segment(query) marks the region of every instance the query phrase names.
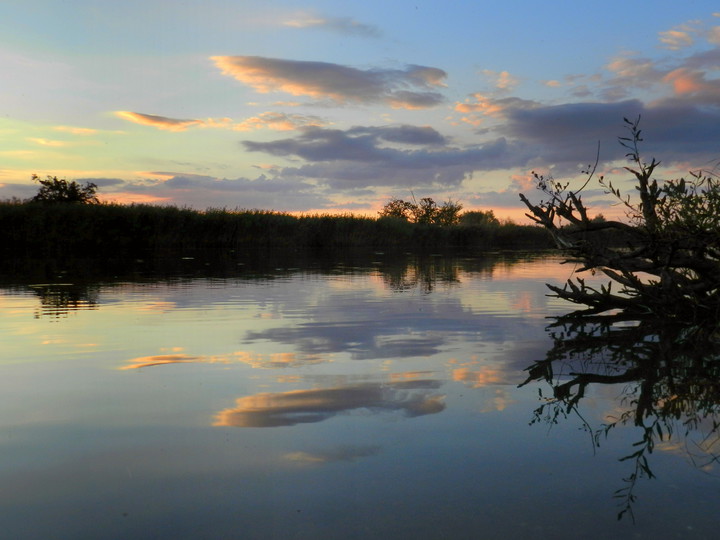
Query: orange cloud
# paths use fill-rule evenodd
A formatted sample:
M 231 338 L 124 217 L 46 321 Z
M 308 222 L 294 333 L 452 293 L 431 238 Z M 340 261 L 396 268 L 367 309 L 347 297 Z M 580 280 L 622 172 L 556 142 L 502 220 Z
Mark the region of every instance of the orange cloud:
M 455 108 L 456 111 L 466 113 L 479 113 L 483 115 L 500 118 L 504 116 L 506 111 L 520 109 L 529 109 L 539 106 L 534 102 L 513 97 L 501 98 L 495 98 L 479 93 L 474 93 L 462 103 L 456 103 Z
M 27 138 L 27 140 L 43 146 L 56 147 L 61 147 L 66 146 L 69 144 L 63 141 L 51 140 L 43 138 Z
M 128 360 L 129 365 L 118 368 L 124 370 L 178 363 L 216 363 L 227 364 L 237 362 L 247 364 L 254 368 L 280 368 L 301 366 L 320 363 L 329 361 L 323 357 L 316 355 L 298 355 L 294 353 L 274 353 L 268 357 L 264 355 L 245 351 L 239 351 L 229 354 L 192 356 L 185 354 L 178 354 L 182 349 L 173 347 L 172 351 L 177 354 L 163 354 L 140 357 Z M 167 306 L 163 303 L 148 305 L 148 310 L 164 310 Z
M 669 31 L 660 32 L 660 40 L 667 49 L 676 50 L 694 45 L 694 40 L 687 30 L 667 30 Z
M 364 409 L 376 412 L 385 411 L 402 411 L 407 416 L 412 417 L 441 412 L 445 408 L 444 396 L 428 393 L 439 385 L 436 381 L 418 380 L 384 384 L 378 383 L 369 383 L 321 389 L 299 390 L 280 393 L 262 393 L 237 399 L 234 407 L 218 412 L 212 425 L 217 426 L 246 427 L 275 427 L 320 422 L 342 413 L 360 409 Z
M 486 386 L 500 384 L 506 384 L 507 382 L 505 375 L 501 370 L 487 366 L 482 366 L 478 369 L 472 369 L 465 367 L 459 368 L 452 371 L 452 380 L 466 384 L 474 388 L 480 388 Z
M 153 127 L 164 130 L 179 132 L 193 127 L 202 128 L 229 129 L 240 131 L 246 131 L 262 129 L 270 129 L 278 131 L 286 131 L 298 129 L 307 126 L 321 126 L 325 124 L 319 117 L 275 112 L 266 112 L 235 124 L 231 118 L 210 118 L 203 120 L 198 119 L 188 120 L 182 120 L 148 114 L 125 111 L 117 111 L 115 116 L 139 124 Z
M 88 128 L 84 128 L 68 126 L 56 126 L 52 129 L 58 131 L 70 133 L 74 135 L 87 135 L 96 134 L 99 130 Z
M 115 115 L 123 119 L 139 124 L 155 127 L 159 129 L 171 131 L 184 131 L 189 127 L 202 124 L 201 120 L 181 120 L 155 115 L 126 111 L 116 111 Z
M 118 369 L 122 370 L 139 369 L 141 368 L 161 365 L 183 363 L 189 363 L 201 361 L 201 357 L 187 355 L 185 354 L 169 354 L 167 355 L 158 355 L 135 358 L 129 361 L 130 365 L 123 366 Z
M 249 118 L 239 123 L 233 125 L 232 129 L 239 131 L 246 131 L 262 129 L 264 128 L 279 131 L 288 131 L 295 130 L 301 127 L 310 126 L 322 126 L 326 124 L 318 117 L 293 114 L 288 114 L 276 112 L 265 112 L 257 116 Z
M 492 70 L 483 70 L 482 73 L 493 82 L 494 85 L 498 90 L 507 91 L 511 90 L 519 84 L 520 80 L 506 71 L 497 72 Z
M 679 95 L 699 92 L 710 89 L 702 73 L 694 72 L 686 68 L 679 68 L 668 73 L 663 79 L 663 81 L 672 84 L 675 93 Z
M 224 75 L 230 76 L 261 93 L 281 91 L 297 96 L 307 96 L 319 99 L 329 99 L 338 103 L 386 103 L 393 107 L 411 109 L 432 107 L 442 102 L 442 96 L 430 90 L 442 86 L 447 74 L 440 69 L 423 66 L 412 65 L 402 69 L 372 69 L 364 70 L 342 65 L 324 62 L 300 61 L 254 56 L 214 56 L 210 58 Z
M 121 192 L 117 192 L 110 195 L 99 194 L 99 199 L 104 202 L 110 202 L 122 204 L 130 204 L 134 203 L 139 204 L 147 204 L 166 203 L 170 201 L 170 197 L 157 196 L 148 194 Z

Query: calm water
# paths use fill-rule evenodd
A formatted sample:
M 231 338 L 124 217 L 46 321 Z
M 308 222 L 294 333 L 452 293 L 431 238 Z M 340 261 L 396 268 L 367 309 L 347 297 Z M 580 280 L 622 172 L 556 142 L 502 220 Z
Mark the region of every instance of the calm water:
M 616 428 L 594 448 L 590 432 L 624 407 L 620 385 L 588 386 L 578 412 L 553 423 L 531 421 L 548 389 L 537 382 L 520 387 L 529 366 L 551 347 L 547 317 L 569 311 L 569 306 L 546 296 L 545 282 L 562 283 L 573 269 L 553 258 L 496 256 L 482 259 L 412 258 L 392 262 L 380 254 L 364 262 L 257 270 L 240 264 L 235 271 L 203 272 L 196 266 L 184 275 L 85 282 L 5 284 L 0 290 L 0 486 L 0 526 L 4 538 L 230 539 L 425 538 L 717 538 L 720 481 L 712 465 L 701 461 L 690 437 L 657 442 L 648 460 L 656 479 L 641 478 L 634 487 L 634 519 L 615 519 L 622 500 L 612 497 L 635 467 L 631 459 L 620 462 L 642 435 L 633 425 Z

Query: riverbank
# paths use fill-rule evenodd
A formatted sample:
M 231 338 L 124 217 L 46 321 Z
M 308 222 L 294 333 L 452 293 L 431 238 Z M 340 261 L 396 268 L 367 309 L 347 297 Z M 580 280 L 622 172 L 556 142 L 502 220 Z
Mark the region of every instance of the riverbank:
M 102 204 L 96 205 L 68 204 L 44 204 L 1 202 L 0 207 L 0 252 L 16 257 L 105 256 L 138 256 L 175 254 L 211 250 L 223 251 L 256 248 L 329 249 L 364 248 L 390 250 L 408 250 L 453 248 L 476 250 L 517 249 L 545 249 L 553 246 L 550 235 L 541 227 L 511 223 L 443 226 L 410 223 L 399 218 L 373 218 L 350 215 L 311 215 L 295 216 L 285 213 L 259 210 L 233 211 L 214 209 L 203 211 L 171 206 Z

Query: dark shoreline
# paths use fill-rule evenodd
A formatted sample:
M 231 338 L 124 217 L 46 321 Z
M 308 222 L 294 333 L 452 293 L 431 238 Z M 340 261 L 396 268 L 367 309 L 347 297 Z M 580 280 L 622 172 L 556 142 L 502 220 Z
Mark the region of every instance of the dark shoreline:
M 289 251 L 334 252 L 349 249 L 380 250 L 400 252 L 438 250 L 467 250 L 475 252 L 520 249 L 547 249 L 553 247 L 552 239 L 542 227 L 510 223 L 479 225 L 460 225 L 444 226 L 410 223 L 397 218 L 372 218 L 349 215 L 321 215 L 295 216 L 284 213 L 258 210 L 244 211 L 211 210 L 201 211 L 170 206 L 101 204 L 93 205 L 59 203 L 44 204 L 0 202 L 0 253 L 4 258 L 45 259 L 88 257 L 99 258 L 139 258 L 193 256 L 198 253 L 230 254 L 259 249 L 284 249 Z

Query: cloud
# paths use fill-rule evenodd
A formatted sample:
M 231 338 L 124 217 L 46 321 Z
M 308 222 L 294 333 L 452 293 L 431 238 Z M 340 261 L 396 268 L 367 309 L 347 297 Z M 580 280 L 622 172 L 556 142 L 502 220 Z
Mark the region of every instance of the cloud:
M 126 182 L 125 180 L 118 178 L 105 178 L 107 177 L 100 178 L 86 177 L 84 178 L 78 178 L 76 182 L 83 184 L 89 182 L 93 183 L 100 188 L 115 186 L 123 186 Z
M 323 363 L 329 361 L 319 356 L 302 355 L 294 353 L 275 353 L 268 356 L 261 354 L 244 351 L 239 351 L 228 354 L 194 356 L 185 354 L 163 354 L 140 357 L 129 359 L 127 364 L 117 369 L 123 370 L 138 369 L 157 366 L 184 363 L 195 363 L 226 364 L 239 362 L 247 364 L 255 368 L 272 369 L 294 367 Z M 172 303 L 168 305 L 175 307 Z
M 406 417 L 414 417 L 442 412 L 445 407 L 443 396 L 431 393 L 441 385 L 437 380 L 419 380 L 397 383 L 368 383 L 321 389 L 299 390 L 280 393 L 262 393 L 237 399 L 235 407 L 221 411 L 216 416 L 213 425 L 218 426 L 243 427 L 270 427 L 291 426 L 304 423 L 318 423 L 340 414 L 360 409 L 365 409 L 375 413 L 401 411 Z
M 279 157 L 300 158 L 308 164 L 281 169 L 278 174 L 286 178 L 313 178 L 335 189 L 362 188 L 372 186 L 425 186 L 434 185 L 457 186 L 475 170 L 492 170 L 512 165 L 524 155 L 520 148 L 512 148 L 506 139 L 499 138 L 477 146 L 451 147 L 447 138 L 430 127 L 404 126 L 357 126 L 346 130 L 305 127 L 297 137 L 266 142 L 242 141 L 247 151 L 262 152 Z
M 479 93 L 474 93 L 463 102 L 459 102 L 455 104 L 454 110 L 466 115 L 461 118 L 461 121 L 475 126 L 479 126 L 485 118 L 500 120 L 504 118 L 507 110 L 529 109 L 540 107 L 540 103 L 535 101 L 523 99 L 516 97 L 508 97 L 498 98 Z
M 480 388 L 488 386 L 508 384 L 508 377 L 501 366 L 493 366 L 483 365 L 476 368 L 472 367 L 463 366 L 452 370 L 452 380 L 463 383 L 473 388 Z
M 694 40 L 690 33 L 684 30 L 670 30 L 660 33 L 660 40 L 667 49 L 675 50 L 686 47 L 693 46 Z
M 238 131 L 248 131 L 262 129 L 269 129 L 279 131 L 289 131 L 298 129 L 305 126 L 322 126 L 326 123 L 316 116 L 310 116 L 295 114 L 289 114 L 277 112 L 266 112 L 233 125 L 232 129 Z
M 196 126 L 203 123 L 199 120 L 182 120 L 170 118 L 162 116 L 126 111 L 116 111 L 115 115 L 125 120 L 133 122 L 138 124 L 145 125 L 168 131 L 183 131 L 192 126 Z
M 520 79 L 512 75 L 507 71 L 503 71 L 499 72 L 487 69 L 482 71 L 482 74 L 491 81 L 496 89 L 501 92 L 507 92 L 515 88 L 520 83 Z
M 227 129 L 238 131 L 248 131 L 264 129 L 269 129 L 279 131 L 288 131 L 298 129 L 305 126 L 321 126 L 326 123 L 319 117 L 296 114 L 290 114 L 278 112 L 265 112 L 253 117 L 248 118 L 240 122 L 234 122 L 231 118 L 181 120 L 155 115 L 125 111 L 116 111 L 115 115 L 125 120 L 139 124 L 153 127 L 164 130 L 179 132 L 193 127 Z
M 714 26 L 713 28 L 709 30 L 707 36 L 708 42 L 715 44 L 720 44 L 720 26 Z
M 402 69 L 361 69 L 327 62 L 290 60 L 255 56 L 215 56 L 211 58 L 223 74 L 230 76 L 262 93 L 281 91 L 297 96 L 307 96 L 319 99 L 328 99 L 338 104 L 370 104 L 383 103 L 394 108 L 416 109 L 432 107 L 441 103 L 444 97 L 435 90 L 442 86 L 447 74 L 438 68 L 410 65 Z
M 53 140 L 42 138 L 27 138 L 28 141 L 35 143 L 42 146 L 55 147 L 63 147 L 68 145 L 68 143 L 64 141 Z
M 394 290 L 412 293 L 400 304 L 389 306 L 382 313 L 378 312 L 373 294 L 361 295 L 363 300 L 340 297 L 327 299 L 308 317 L 309 321 L 290 327 L 277 327 L 247 332 L 242 341 L 250 344 L 258 341 L 288 344 L 305 355 L 321 355 L 344 354 L 355 360 L 392 358 L 431 357 L 444 350 L 458 334 L 477 341 L 511 339 L 505 326 L 485 318 L 479 326 L 476 312 L 456 298 L 451 297 L 430 307 L 418 292 L 430 290 L 434 287 L 447 286 L 451 277 L 444 275 L 444 281 L 438 278 L 443 272 L 412 265 L 406 268 L 386 268 L 380 275 L 384 284 Z M 418 314 L 410 320 L 402 314 L 409 310 Z
M 399 158 L 405 151 L 379 145 L 384 142 L 391 142 L 417 146 L 433 146 L 445 144 L 446 139 L 433 128 L 402 125 L 400 126 L 374 127 L 354 127 L 347 130 L 316 128 L 305 128 L 299 137 L 268 142 L 242 141 L 247 151 L 262 152 L 278 156 L 293 155 L 311 161 L 380 161 Z
M 209 208 L 270 209 L 280 211 L 299 211 L 311 208 L 319 209 L 335 206 L 332 200 L 318 187 L 301 179 L 268 178 L 264 174 L 254 179 L 241 177 L 232 179 L 196 174 L 167 171 L 147 172 L 148 178 L 137 180 L 128 180 L 118 183 L 116 179 L 90 179 L 99 185 L 104 184 L 108 189 L 101 190 L 100 194 L 104 200 L 137 201 L 172 201 L 173 204 L 198 208 Z
M 1 200 L 17 198 L 22 200 L 27 199 L 33 196 L 37 193 L 37 187 L 29 184 L 9 183 L 0 183 L 0 198 Z
M 314 28 L 323 29 L 347 35 L 355 35 L 365 37 L 379 37 L 382 35 L 379 29 L 375 26 L 362 23 L 348 17 L 322 17 L 306 14 L 302 14 L 293 18 L 285 20 L 282 24 L 285 26 L 297 28 Z
M 98 130 L 90 128 L 85 128 L 69 126 L 56 126 L 52 129 L 58 131 L 70 133 L 74 135 L 90 135 L 98 133 Z
M 123 370 L 138 369 L 162 365 L 185 363 L 192 363 L 202 361 L 201 357 L 187 355 L 185 354 L 171 354 L 169 355 L 157 355 L 142 357 L 138 357 L 128 361 L 128 365 L 123 366 L 117 369 Z

